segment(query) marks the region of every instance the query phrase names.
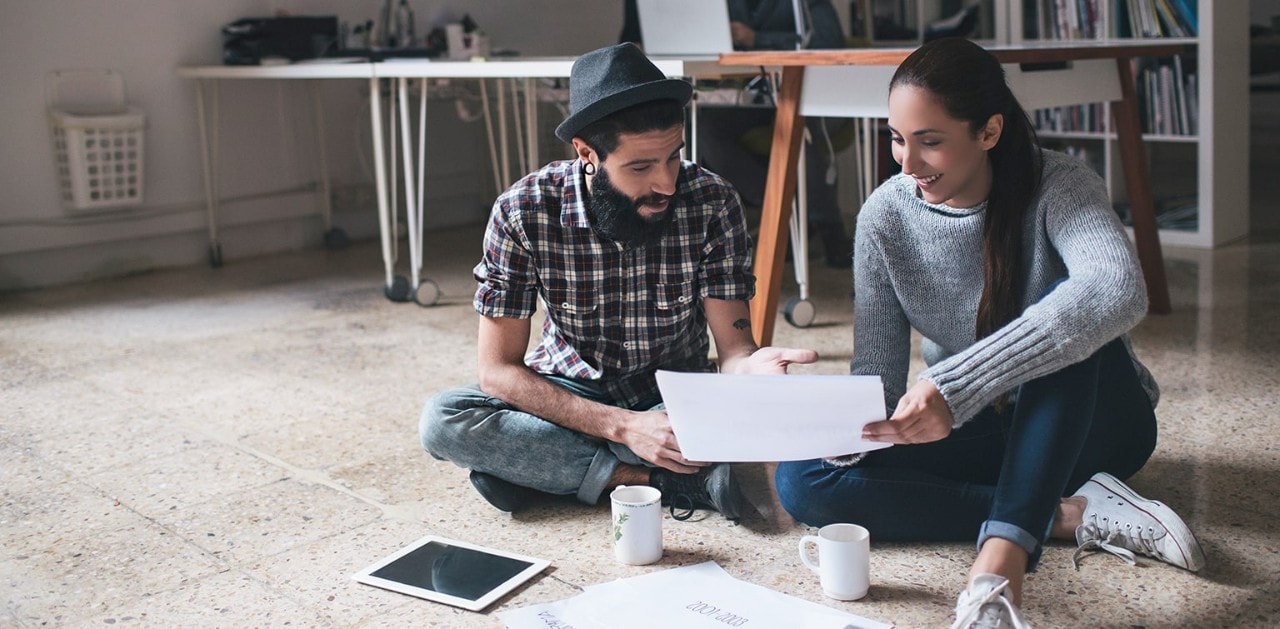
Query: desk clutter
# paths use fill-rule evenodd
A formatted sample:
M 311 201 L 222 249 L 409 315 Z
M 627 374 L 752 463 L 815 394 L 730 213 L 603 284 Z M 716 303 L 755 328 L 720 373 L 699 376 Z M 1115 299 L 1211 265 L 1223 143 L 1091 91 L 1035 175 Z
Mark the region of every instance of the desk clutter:
M 467 59 L 490 56 L 489 39 L 468 13 L 459 21 L 436 26 L 420 37 L 414 12 L 407 0 L 401 0 L 393 7 L 393 0 L 383 0 L 378 16 L 354 23 L 342 22 L 335 16 L 301 16 L 245 17 L 223 26 L 223 62 L 227 65 L 274 65 L 329 58 L 358 58 L 376 61 L 393 58 L 434 58 Z

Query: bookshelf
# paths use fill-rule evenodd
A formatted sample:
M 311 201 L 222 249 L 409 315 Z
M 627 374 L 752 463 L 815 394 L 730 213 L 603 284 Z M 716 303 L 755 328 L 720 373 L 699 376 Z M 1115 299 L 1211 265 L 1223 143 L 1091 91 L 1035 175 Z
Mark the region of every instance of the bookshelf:
M 978 18 L 971 38 L 983 44 L 1021 44 L 1041 40 L 1088 40 L 1100 42 L 1158 37 L 1190 45 L 1192 51 L 1178 58 L 1141 60 L 1133 70 L 1143 102 L 1144 143 L 1152 182 L 1161 242 L 1168 246 L 1212 248 L 1247 236 L 1249 223 L 1248 3 L 1207 0 L 852 0 L 850 7 L 858 31 L 852 34 L 873 46 L 913 46 L 922 43 L 929 26 L 969 8 Z M 1108 103 L 1029 113 L 1038 119 L 1043 145 L 1082 157 L 1103 175 L 1121 217 L 1128 212 L 1118 146 Z
M 1248 4 L 1199 0 L 1004 0 L 1010 43 L 1057 39 L 1096 40 L 1163 38 L 1192 45 L 1192 51 L 1179 57 L 1139 61 L 1133 69 L 1139 95 L 1144 104 L 1142 114 L 1145 143 L 1162 244 L 1209 249 L 1247 236 L 1249 222 L 1248 139 Z M 1119 169 L 1118 149 L 1108 104 L 1033 111 L 1044 145 L 1080 156 L 1096 168 L 1106 181 L 1122 217 L 1128 210 Z

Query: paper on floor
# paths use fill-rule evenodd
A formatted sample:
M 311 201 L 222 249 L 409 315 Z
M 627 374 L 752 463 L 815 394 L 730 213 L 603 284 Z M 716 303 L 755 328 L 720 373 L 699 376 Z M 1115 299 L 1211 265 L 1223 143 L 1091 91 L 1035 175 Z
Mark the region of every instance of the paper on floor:
M 569 599 L 497 613 L 509 629 L 648 629 L 652 627 L 704 627 L 722 629 L 726 627 L 793 627 L 799 629 L 889 629 L 891 625 L 814 603 L 733 578 L 713 561 L 654 573 L 587 587 L 583 594 Z

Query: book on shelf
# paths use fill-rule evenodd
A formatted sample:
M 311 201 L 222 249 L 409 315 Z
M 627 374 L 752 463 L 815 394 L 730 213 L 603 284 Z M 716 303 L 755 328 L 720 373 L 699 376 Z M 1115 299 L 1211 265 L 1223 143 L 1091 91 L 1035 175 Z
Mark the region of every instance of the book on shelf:
M 1175 100 L 1177 104 L 1178 128 L 1185 134 L 1191 135 L 1195 133 L 1191 126 L 1189 112 L 1190 106 L 1185 76 L 1181 56 L 1173 56 L 1173 79 L 1175 91 Z
M 1067 40 L 1125 38 L 1196 37 L 1198 30 L 1197 0 L 1024 0 L 1024 36 L 1030 39 L 1048 39 Z
M 1195 37 L 1198 32 L 1198 5 L 1197 0 L 1169 0 L 1173 6 L 1179 20 L 1184 26 L 1189 36 Z
M 1198 102 L 1196 95 L 1196 74 L 1185 70 L 1182 57 L 1175 56 L 1170 58 L 1151 60 L 1136 61 L 1139 69 L 1136 74 L 1138 95 L 1141 105 L 1142 129 L 1144 133 L 1175 136 L 1193 136 L 1197 134 Z
M 1108 129 L 1106 121 L 1106 111 L 1103 103 L 1093 103 L 1089 104 L 1058 107 L 1035 110 L 1032 114 L 1032 120 L 1039 132 L 1060 133 L 1106 133 Z
M 1167 36 L 1176 37 L 1188 37 L 1188 34 L 1177 20 L 1173 9 L 1168 0 L 1154 0 L 1157 13 L 1164 32 Z
M 1196 0 L 1116 0 L 1115 9 L 1118 26 L 1116 33 L 1119 37 L 1149 38 L 1170 37 L 1196 37 L 1198 30 L 1198 19 Z
M 1193 231 L 1198 230 L 1199 216 L 1198 196 L 1192 194 L 1183 194 L 1157 197 L 1153 201 L 1155 208 L 1157 227 L 1164 230 Z M 1123 224 L 1127 226 L 1132 226 L 1131 206 L 1126 202 L 1115 203 L 1115 209 Z
M 1028 11 L 1024 20 L 1024 35 L 1031 39 L 1059 39 L 1066 40 L 1107 38 L 1110 31 L 1107 0 L 1026 0 L 1028 4 L 1024 5 Z

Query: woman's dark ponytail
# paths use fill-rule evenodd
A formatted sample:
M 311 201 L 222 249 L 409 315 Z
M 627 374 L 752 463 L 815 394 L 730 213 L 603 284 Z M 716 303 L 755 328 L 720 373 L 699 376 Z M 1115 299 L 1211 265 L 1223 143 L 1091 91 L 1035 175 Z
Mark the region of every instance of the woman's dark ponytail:
M 976 339 L 984 338 L 1020 315 L 1022 310 L 1022 241 L 1024 216 L 1038 192 L 1043 166 L 1035 130 L 1029 118 L 1008 87 L 1003 69 L 993 55 L 966 39 L 949 38 L 930 41 L 910 55 L 895 72 L 890 87 L 911 86 L 924 89 L 938 101 L 951 117 L 968 122 L 975 138 L 994 114 L 1003 114 L 1003 132 L 996 145 L 988 152 L 992 173 L 992 183 L 984 218 L 984 289 L 979 303 L 975 325 Z

